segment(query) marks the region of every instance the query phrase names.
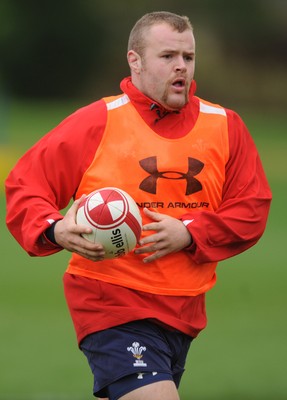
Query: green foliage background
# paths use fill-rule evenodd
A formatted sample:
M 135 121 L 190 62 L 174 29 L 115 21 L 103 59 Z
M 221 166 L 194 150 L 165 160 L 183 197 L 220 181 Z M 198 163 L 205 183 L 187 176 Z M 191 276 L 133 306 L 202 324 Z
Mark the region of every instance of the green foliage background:
M 283 88 L 287 83 L 286 69 L 287 57 L 287 2 L 283 0 L 234 0 L 230 2 L 223 0 L 147 0 L 140 2 L 132 0 L 112 0 L 108 2 L 97 0 L 45 0 L 40 2 L 36 0 L 0 0 L 0 85 L 6 93 L 27 98 L 65 98 L 74 96 L 92 99 L 98 95 L 105 95 L 111 91 L 118 91 L 119 80 L 129 72 L 125 58 L 128 35 L 135 21 L 145 13 L 156 10 L 166 10 L 189 16 L 193 24 L 197 45 L 197 65 L 196 76 L 201 94 L 217 101 L 228 101 L 229 106 L 239 102 L 248 101 L 259 107 L 273 107 L 276 100 L 276 108 L 286 106 L 286 98 Z
M 180 391 L 182 400 L 282 400 L 287 398 L 286 363 L 287 356 L 286 285 L 287 276 L 286 237 L 287 164 L 286 71 L 286 1 L 245 0 L 229 2 L 222 0 L 174 1 L 170 0 L 137 2 L 127 0 L 110 2 L 65 0 L 44 2 L 12 0 L 2 0 L 0 7 L 0 85 L 2 89 L 0 97 L 0 244 L 1 257 L 0 278 L 0 400 L 71 400 L 92 399 L 92 377 L 85 359 L 77 348 L 76 339 L 63 295 L 62 278 L 69 256 L 65 252 L 46 258 L 29 258 L 11 236 L 5 227 L 5 203 L 3 189 L 4 179 L 18 158 L 37 140 L 77 108 L 104 95 L 118 93 L 118 81 L 129 72 L 124 58 L 128 33 L 135 20 L 145 12 L 162 9 L 189 15 L 195 27 L 198 55 L 196 76 L 199 96 L 236 110 L 243 117 L 258 147 L 274 196 L 269 220 L 265 234 L 256 246 L 240 256 L 220 263 L 218 270 L 218 284 L 207 296 L 208 327 L 192 345 Z

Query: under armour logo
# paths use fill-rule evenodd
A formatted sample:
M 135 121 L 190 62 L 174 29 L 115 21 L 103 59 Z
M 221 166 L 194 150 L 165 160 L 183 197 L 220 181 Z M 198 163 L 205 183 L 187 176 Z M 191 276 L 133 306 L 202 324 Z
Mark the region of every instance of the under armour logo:
M 143 169 L 150 174 L 149 176 L 142 181 L 139 187 L 140 189 L 149 193 L 156 194 L 157 184 L 157 180 L 161 178 L 162 179 L 180 180 L 182 179 L 186 180 L 186 190 L 185 194 L 188 195 L 195 193 L 202 190 L 202 185 L 194 176 L 198 174 L 204 168 L 204 163 L 194 158 L 188 157 L 188 168 L 186 173 L 175 171 L 158 171 L 157 164 L 157 156 L 152 156 L 139 161 L 140 164 Z

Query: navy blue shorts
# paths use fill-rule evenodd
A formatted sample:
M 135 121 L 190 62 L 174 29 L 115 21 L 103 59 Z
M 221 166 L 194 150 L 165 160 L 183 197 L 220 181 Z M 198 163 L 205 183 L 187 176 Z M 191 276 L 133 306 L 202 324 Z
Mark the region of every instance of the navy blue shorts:
M 80 347 L 86 356 L 94 376 L 94 395 L 100 397 L 107 397 L 111 400 L 115 400 L 127 393 L 140 387 L 158 381 L 169 380 L 173 381 L 178 388 L 183 373 L 186 359 L 192 338 L 176 330 L 170 330 L 150 320 L 140 320 L 125 324 L 89 335 L 81 342 Z

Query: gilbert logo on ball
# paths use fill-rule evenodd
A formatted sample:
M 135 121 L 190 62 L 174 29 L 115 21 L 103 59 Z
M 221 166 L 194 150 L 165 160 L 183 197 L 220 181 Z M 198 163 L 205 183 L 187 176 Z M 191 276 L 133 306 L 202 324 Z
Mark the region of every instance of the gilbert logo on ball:
M 104 247 L 106 253 L 105 258 L 114 258 L 125 255 L 134 249 L 140 237 L 142 228 L 142 221 L 139 209 L 136 203 L 131 196 L 124 191 L 120 189 L 112 187 L 107 187 L 95 191 L 89 194 L 80 204 L 77 212 L 77 216 L 76 220 L 77 224 L 86 225 L 92 228 L 93 232 L 90 234 L 83 234 L 85 238 L 93 242 L 101 243 Z

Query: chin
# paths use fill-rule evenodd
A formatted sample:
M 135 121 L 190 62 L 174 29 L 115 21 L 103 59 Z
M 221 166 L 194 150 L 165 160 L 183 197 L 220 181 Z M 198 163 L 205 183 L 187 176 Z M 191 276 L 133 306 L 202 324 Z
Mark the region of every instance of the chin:
M 177 102 L 179 103 L 171 103 L 167 104 L 165 108 L 170 111 L 178 111 L 184 107 L 187 103 L 188 102 L 179 102 L 181 103 Z
M 167 109 L 171 111 L 178 111 L 184 107 L 188 102 L 188 99 L 189 98 L 185 97 L 181 99 L 178 99 L 167 101 L 165 106 L 166 108 Z

